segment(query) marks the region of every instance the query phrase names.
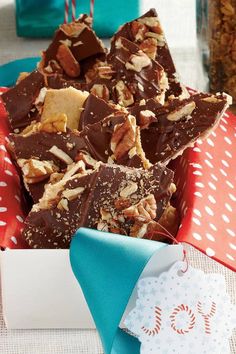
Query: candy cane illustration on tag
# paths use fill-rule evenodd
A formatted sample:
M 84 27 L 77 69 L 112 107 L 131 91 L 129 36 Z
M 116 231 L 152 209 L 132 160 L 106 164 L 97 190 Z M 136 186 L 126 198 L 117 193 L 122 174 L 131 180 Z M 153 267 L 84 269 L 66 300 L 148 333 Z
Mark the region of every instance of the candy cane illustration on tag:
M 189 267 L 186 272 L 180 272 L 187 267 L 184 262 L 176 262 L 168 272 L 162 273 L 158 278 L 142 278 L 137 285 L 137 291 L 138 295 L 135 308 L 129 313 L 124 322 L 126 326 L 141 342 L 141 354 L 162 353 L 169 354 L 174 352 L 178 354 L 186 353 L 197 354 L 205 352 L 217 354 L 230 353 L 228 340 L 233 330 L 236 326 L 236 308 L 231 302 L 226 290 L 225 280 L 223 276 L 219 274 L 206 274 L 200 270 Z

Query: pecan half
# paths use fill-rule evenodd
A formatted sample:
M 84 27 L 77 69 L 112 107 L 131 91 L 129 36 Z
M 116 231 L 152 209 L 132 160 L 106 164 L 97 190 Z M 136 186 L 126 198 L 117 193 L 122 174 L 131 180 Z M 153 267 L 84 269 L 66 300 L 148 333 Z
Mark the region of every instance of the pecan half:
M 119 159 L 123 157 L 126 153 L 128 153 L 130 149 L 134 147 L 136 139 L 136 122 L 134 117 L 130 115 L 131 116 L 128 116 L 125 122 L 121 124 L 117 124 L 114 131 L 112 135 L 110 146 L 113 153 L 114 153 L 115 159 Z
M 80 65 L 75 58 L 71 51 L 69 47 L 64 44 L 61 44 L 58 48 L 58 50 L 56 55 L 57 59 L 64 70 L 68 76 L 73 77 L 78 77 L 80 74 Z
M 156 218 L 156 214 L 157 206 L 155 198 L 153 194 L 151 194 L 146 197 L 142 199 L 136 204 L 131 206 L 123 211 L 124 216 L 130 219 L 132 219 L 139 222 L 147 223 L 152 220 Z

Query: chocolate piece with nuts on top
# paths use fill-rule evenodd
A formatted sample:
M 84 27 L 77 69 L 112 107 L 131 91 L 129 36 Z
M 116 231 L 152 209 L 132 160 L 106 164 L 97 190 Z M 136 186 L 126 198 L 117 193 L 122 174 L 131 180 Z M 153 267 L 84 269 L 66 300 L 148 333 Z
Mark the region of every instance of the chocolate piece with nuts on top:
M 62 24 L 56 32 L 52 41 L 47 50 L 43 53 L 43 57 L 39 68 L 46 73 L 49 74 L 60 71 L 60 67 L 62 69 L 64 74 L 72 78 L 78 78 L 80 75 L 80 62 L 85 59 L 94 56 L 95 61 L 95 56 L 105 52 L 105 50 L 102 43 L 90 26 L 89 19 L 88 17 L 81 17 L 81 18 L 73 22 L 66 24 Z
M 181 101 L 177 100 L 170 101 L 168 105 L 161 107 L 153 100 L 147 101 L 141 105 L 137 105 L 128 110 L 135 116 L 139 125 L 142 121 L 143 112 L 151 121 L 148 125 L 147 123 L 146 129 L 141 129 L 141 139 L 142 147 L 147 157 L 151 163 L 161 162 L 166 163 L 183 153 L 185 149 L 193 145 L 198 138 L 203 138 L 209 134 L 219 121 L 222 115 L 229 105 L 230 101 L 229 96 L 222 94 L 215 95 L 200 93 L 194 95 L 187 99 Z
M 28 125 L 33 121 L 39 119 L 39 114 L 37 109 L 35 106 L 35 101 L 44 85 L 44 77 L 39 71 L 35 70 L 20 81 L 17 85 L 1 95 L 1 98 L 3 102 L 7 112 L 9 121 L 12 128 L 15 132 L 18 132 Z
M 140 143 L 140 134 L 139 127 L 137 127 L 135 118 L 127 113 L 118 111 L 100 121 L 94 124 L 85 126 L 84 130 L 80 132 L 80 136 L 84 141 L 84 149 L 81 150 L 90 154 L 95 159 L 99 161 L 121 164 L 121 165 L 130 166 L 138 168 L 150 168 L 150 163 L 146 158 Z
M 98 65 L 96 67 L 96 78 L 87 84 L 88 85 L 90 92 L 105 100 L 111 100 L 125 107 L 131 106 L 136 102 L 142 99 L 153 98 L 159 102 L 164 103 L 165 92 L 168 86 L 166 75 L 162 67 L 155 61 L 149 58 L 144 52 L 140 50 L 138 46 L 125 38 L 120 37 L 112 43 L 113 47 L 107 58 L 107 63 Z
M 82 226 L 128 235 L 132 235 L 136 237 L 141 237 L 145 235 L 144 225 L 147 227 L 151 221 L 160 219 L 168 203 L 172 193 L 172 188 L 173 172 L 163 166 L 158 164 L 147 171 L 134 169 L 115 165 L 99 164 L 95 169 L 80 174 L 76 174 L 70 178 L 65 182 L 61 181 L 50 187 L 51 191 L 45 191 L 45 193 L 39 204 L 35 205 L 26 220 L 26 225 L 23 232 L 23 236 L 32 248 L 69 248 L 71 237 L 78 228 Z M 142 234 L 140 230 L 140 221 L 142 224 Z M 49 198 L 52 193 L 52 200 Z M 54 194 L 52 191 L 54 187 Z
M 164 33 L 162 28 L 157 14 L 155 9 L 151 9 L 139 18 L 125 24 L 118 30 L 112 39 L 112 43 L 116 42 L 120 37 L 124 37 L 133 42 L 137 44 L 141 50 L 147 54 L 150 58 L 157 61 L 164 69 L 167 74 L 169 84 L 169 88 L 166 93 L 166 97 L 173 95 L 176 97 L 181 96 L 188 97 L 187 90 L 181 85 L 177 75 L 175 66 L 165 38 Z

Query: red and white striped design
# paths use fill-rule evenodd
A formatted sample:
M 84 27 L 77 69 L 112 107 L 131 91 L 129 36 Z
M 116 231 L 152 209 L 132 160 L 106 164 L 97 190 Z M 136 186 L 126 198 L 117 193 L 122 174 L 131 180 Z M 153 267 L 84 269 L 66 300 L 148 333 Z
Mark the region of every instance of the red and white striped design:
M 94 0 L 91 0 L 90 3 L 90 16 L 92 19 L 93 21 L 94 13 Z
M 159 307 L 155 306 L 155 327 L 153 329 L 149 329 L 144 326 L 142 328 L 143 331 L 150 336 L 154 336 L 154 335 L 159 333 L 161 326 L 161 311 L 162 311 Z
M 170 317 L 171 321 L 171 326 L 173 330 L 179 334 L 185 334 L 189 332 L 194 327 L 196 319 L 194 314 L 192 311 L 187 305 L 182 304 L 175 308 L 174 309 Z M 187 327 L 185 328 L 177 328 L 176 323 L 176 316 L 181 312 L 182 312 L 185 311 L 189 316 L 189 323 Z
M 214 316 L 214 315 L 216 311 L 216 303 L 214 302 L 212 302 L 210 313 L 206 314 L 203 311 L 202 307 L 202 303 L 200 302 L 198 302 L 197 307 L 199 313 L 203 316 L 205 325 L 205 333 L 207 334 L 211 334 L 210 324 L 210 320 L 209 319 Z
M 71 4 L 72 10 L 72 21 L 75 21 L 76 17 L 76 0 L 72 0 L 72 6 Z
M 64 23 L 68 23 L 69 9 L 69 0 L 65 0 L 65 4 L 64 19 Z

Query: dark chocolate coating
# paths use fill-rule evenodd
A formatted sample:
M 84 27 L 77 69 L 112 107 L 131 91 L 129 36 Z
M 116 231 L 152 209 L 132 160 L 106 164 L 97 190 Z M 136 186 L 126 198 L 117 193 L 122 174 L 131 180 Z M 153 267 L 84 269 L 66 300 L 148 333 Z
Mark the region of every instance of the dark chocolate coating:
M 83 110 L 80 117 L 78 130 L 83 130 L 87 125 L 96 123 L 100 121 L 117 110 L 113 106 L 102 99 L 92 94 L 91 93 L 85 101 L 83 106 Z
M 197 139 L 211 130 L 219 119 L 219 117 L 223 112 L 227 104 L 226 96 L 216 96 L 219 100 L 216 102 L 203 101 L 202 99 L 212 96 L 208 94 L 199 93 L 194 95 L 189 98 L 182 101 L 176 100 L 171 101 L 169 105 L 161 107 L 153 100 L 148 100 L 145 105 L 137 105 L 129 109 L 130 113 L 136 116 L 137 124 L 139 124 L 139 113 L 143 110 L 149 110 L 155 113 L 155 117 L 157 118 L 157 122 L 151 123 L 148 129 L 141 130 L 141 141 L 144 152 L 151 163 L 162 162 L 166 163 L 179 153 L 183 152 L 188 147 Z M 171 121 L 167 119 L 167 115 L 189 102 L 195 102 L 196 107 L 190 116 L 186 116 L 179 120 L 175 121 Z
M 182 94 L 182 89 L 179 81 L 176 77 L 176 70 L 169 48 L 167 43 L 165 40 L 165 45 L 161 46 L 157 46 L 156 60 L 164 69 L 167 74 L 169 83 L 169 89 L 166 94 L 166 97 L 173 95 L 177 97 Z M 139 45 L 143 42 L 141 40 L 137 41 L 134 36 L 131 29 L 131 25 L 133 21 L 132 21 L 123 25 L 116 33 L 112 39 L 112 43 L 120 37 L 124 37 L 133 42 Z M 155 9 L 151 9 L 139 18 L 152 17 L 157 17 L 157 13 Z M 134 20 L 135 21 L 138 19 Z
M 118 212 L 115 206 L 115 201 L 120 197 L 120 193 L 127 185 L 129 181 L 137 183 L 138 188 L 136 192 L 129 197 L 131 205 L 138 203 L 143 198 L 150 194 L 154 195 L 157 205 L 157 220 L 159 219 L 168 203 L 171 196 L 170 185 L 173 179 L 173 172 L 161 165 L 154 166 L 148 171 L 120 167 L 116 165 L 104 165 L 102 164 L 98 170 L 88 175 L 68 181 L 63 189 L 74 189 L 78 187 L 85 187 L 84 191 L 76 198 L 72 201 L 68 201 L 68 210 L 62 210 L 57 208 L 57 203 L 61 199 L 58 195 L 58 200 L 50 209 L 46 209 L 30 213 L 26 220 L 26 225 L 23 232 L 23 236 L 32 248 L 67 248 L 69 247 L 72 236 L 79 227 L 83 227 L 97 228 L 97 224 L 101 218 L 100 207 L 114 213 Z M 128 234 L 132 223 L 124 220 L 120 225 L 124 233 Z
M 4 104 L 7 112 L 10 124 L 13 130 L 17 129 L 21 130 L 31 123 L 33 120 L 37 120 L 38 112 L 34 105 L 34 103 L 41 89 L 44 85 L 44 76 L 38 71 L 36 70 L 31 73 L 14 87 L 9 90 L 1 95 Z

